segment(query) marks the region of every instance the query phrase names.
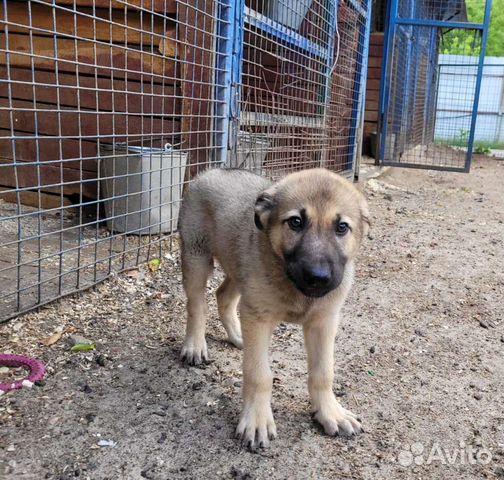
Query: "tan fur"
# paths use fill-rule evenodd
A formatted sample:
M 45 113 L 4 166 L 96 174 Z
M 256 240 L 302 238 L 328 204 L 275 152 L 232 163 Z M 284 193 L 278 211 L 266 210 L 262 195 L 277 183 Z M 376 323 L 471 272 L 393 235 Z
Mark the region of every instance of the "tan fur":
M 360 431 L 361 427 L 355 416 L 340 405 L 333 394 L 333 348 L 339 321 L 339 312 L 352 284 L 355 257 L 369 224 L 367 205 L 363 196 L 349 181 L 327 170 L 313 169 L 290 174 L 274 185 L 265 179 L 244 171 L 212 170 L 198 177 L 189 189 L 181 208 L 180 225 L 184 286 L 187 296 L 187 331 L 181 355 L 192 365 L 207 360 L 207 347 L 205 339 L 205 284 L 213 266 L 213 259 L 217 259 L 226 273 L 226 279 L 217 292 L 219 314 L 231 343 L 244 350 L 243 365 L 243 408 L 236 434 L 249 446 L 266 446 L 276 433 L 271 407 L 272 374 L 269 365 L 268 350 L 272 332 L 279 323 L 292 322 L 302 324 L 308 358 L 308 384 L 314 417 L 331 436 L 339 432 L 351 435 Z M 322 253 L 328 245 L 347 257 L 341 283 L 333 290 L 321 297 L 305 296 L 285 274 L 285 254 L 300 242 L 300 236 L 288 226 L 287 219 L 302 208 L 310 222 L 311 248 Z M 342 237 L 334 234 L 334 224 L 336 216 L 347 223 L 352 230 Z M 254 214 L 261 226 L 268 225 L 262 231 L 254 223 Z M 239 304 L 240 320 L 236 314 Z

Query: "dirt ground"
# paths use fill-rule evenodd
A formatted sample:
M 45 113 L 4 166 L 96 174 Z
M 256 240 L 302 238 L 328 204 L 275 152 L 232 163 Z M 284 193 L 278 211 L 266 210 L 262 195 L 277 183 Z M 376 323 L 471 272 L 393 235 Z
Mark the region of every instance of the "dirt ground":
M 504 162 L 478 157 L 470 175 L 393 169 L 366 184 L 373 223 L 371 237 L 363 247 L 353 291 L 346 305 L 336 346 L 336 393 L 343 405 L 361 416 L 366 432 L 353 439 L 326 437 L 310 418 L 306 379 L 306 361 L 300 328 L 283 324 L 275 333 L 272 349 L 274 380 L 273 407 L 279 436 L 269 449 L 249 453 L 233 437 L 240 407 L 241 353 L 223 341 L 224 332 L 218 321 L 213 293 L 223 275 L 217 270 L 209 286 L 210 315 L 208 337 L 211 362 L 200 369 L 183 366 L 178 358 L 184 331 L 184 304 L 178 253 L 166 254 L 159 272 L 142 269 L 119 275 L 78 297 L 68 298 L 0 327 L 1 351 L 39 356 L 48 366 L 49 373 L 42 384 L 0 397 L 0 479 L 190 479 L 194 478 L 275 479 L 451 479 L 504 478 L 503 410 L 502 313 L 504 286 L 503 211 Z M 81 335 L 96 342 L 96 352 L 70 353 L 66 334 L 50 348 L 38 341 L 67 327 L 75 327 Z M 111 440 L 114 446 L 99 446 L 100 440 Z

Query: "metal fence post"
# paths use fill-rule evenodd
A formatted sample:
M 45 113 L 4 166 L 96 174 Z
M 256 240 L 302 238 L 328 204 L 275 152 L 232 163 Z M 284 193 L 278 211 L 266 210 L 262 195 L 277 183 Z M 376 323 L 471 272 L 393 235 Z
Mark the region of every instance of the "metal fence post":
M 481 46 L 478 65 L 474 99 L 469 136 L 467 147 L 467 151 L 464 169 L 465 172 L 469 172 L 471 162 L 474 139 L 477 117 L 480 93 L 483 74 L 483 70 L 487 44 L 488 38 L 488 34 L 492 4 L 492 0 L 486 0 L 486 5 L 483 26 Z

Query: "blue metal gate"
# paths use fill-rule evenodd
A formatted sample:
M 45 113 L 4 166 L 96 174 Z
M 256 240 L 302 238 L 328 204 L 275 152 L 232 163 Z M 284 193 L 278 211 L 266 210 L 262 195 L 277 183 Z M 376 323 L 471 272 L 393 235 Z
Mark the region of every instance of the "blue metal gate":
M 466 172 L 470 169 L 480 91 L 492 0 L 486 0 L 483 23 L 470 23 L 468 19 L 464 0 L 443 1 L 439 0 L 391 0 L 388 9 L 388 21 L 385 37 L 379 112 L 380 144 L 380 163 L 384 165 Z M 448 54 L 454 67 L 470 68 L 475 70 L 474 80 L 456 89 L 446 89 L 439 81 L 439 57 L 441 53 Z M 457 112 L 447 114 L 442 118 L 436 116 L 438 102 L 445 104 L 462 100 L 469 106 L 469 111 L 462 119 Z M 436 136 L 436 125 L 439 121 L 443 123 L 445 134 L 442 139 Z

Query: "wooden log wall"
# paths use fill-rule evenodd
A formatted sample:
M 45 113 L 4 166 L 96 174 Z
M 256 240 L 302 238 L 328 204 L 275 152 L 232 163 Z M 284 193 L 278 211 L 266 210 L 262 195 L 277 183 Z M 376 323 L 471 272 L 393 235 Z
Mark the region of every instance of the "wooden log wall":
M 83 0 L 48 0 L 47 4 L 21 1 L 10 1 L 0 6 L 0 106 L 0 189 L 33 188 L 33 192 L 42 192 L 43 203 L 47 194 L 79 195 L 91 199 L 96 198 L 98 144 L 142 140 L 144 145 L 160 147 L 165 143 L 182 144 L 181 148 L 191 150 L 189 161 L 201 164 L 208 159 L 198 153 L 210 145 L 212 93 L 210 87 L 213 64 L 213 1 L 205 2 L 206 14 L 189 0 L 129 0 L 125 1 Z M 196 125 L 193 119 L 200 114 L 206 119 Z M 14 160 L 17 164 L 17 184 L 13 164 Z
M 380 91 L 381 73 L 383 54 L 383 46 L 384 34 L 381 32 L 371 33 L 369 51 L 366 96 L 363 145 L 363 153 L 367 155 L 371 155 L 371 147 L 370 134 L 374 133 L 378 131 L 379 99 Z

